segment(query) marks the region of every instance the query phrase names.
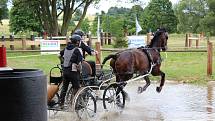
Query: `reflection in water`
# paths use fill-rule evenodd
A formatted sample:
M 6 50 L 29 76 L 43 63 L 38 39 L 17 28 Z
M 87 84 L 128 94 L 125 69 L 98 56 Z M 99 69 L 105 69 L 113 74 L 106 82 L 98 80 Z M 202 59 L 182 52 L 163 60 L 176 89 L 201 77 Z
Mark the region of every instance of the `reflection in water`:
M 207 110 L 209 114 L 212 113 L 213 108 L 212 107 L 213 91 L 213 85 L 209 84 L 208 83 L 207 90 L 207 99 L 208 103 Z
M 206 86 L 200 86 L 185 84 L 166 84 L 163 89 L 161 93 L 157 93 L 155 89 L 156 89 L 157 84 L 151 84 L 146 91 L 141 94 L 136 93 L 140 84 L 128 84 L 125 89 L 129 93 L 130 101 L 126 101 L 126 106 L 123 112 L 104 112 L 101 100 L 97 102 L 98 111 L 96 119 L 89 119 L 95 121 L 215 121 L 215 110 L 214 112 L 215 106 L 215 82 L 209 84 Z M 56 118 L 49 118 L 49 121 L 60 121 L 66 119 L 66 121 L 72 118 L 71 113 L 61 115 L 63 114 L 57 114 Z M 87 119 L 83 121 L 88 121 Z
M 211 116 L 213 113 L 213 100 L 214 102 L 213 95 L 213 89 L 214 85 L 210 82 L 209 84 L 208 82 L 207 89 L 207 100 L 208 104 L 207 107 L 208 117 L 208 121 L 212 121 L 213 119 L 213 117 Z

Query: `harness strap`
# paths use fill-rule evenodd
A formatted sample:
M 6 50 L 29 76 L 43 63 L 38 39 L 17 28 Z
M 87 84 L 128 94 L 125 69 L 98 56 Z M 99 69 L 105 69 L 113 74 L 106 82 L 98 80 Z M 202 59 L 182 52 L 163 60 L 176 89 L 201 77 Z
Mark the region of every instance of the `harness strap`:
M 154 61 L 152 55 L 149 51 L 149 49 L 150 49 L 152 48 L 148 48 L 148 46 L 144 47 L 137 48 L 140 49 L 147 55 L 150 65 L 151 69 L 150 67 L 150 70 L 148 70 L 148 73 L 152 73 L 151 72 L 153 68 L 156 64 L 161 64 L 162 60 L 160 56 L 158 57 L 160 58 L 156 61 Z M 160 55 L 159 51 L 156 49 L 154 49 L 155 51 L 159 53 L 159 56 Z
M 150 50 L 146 47 L 141 47 L 137 49 L 140 49 L 147 55 L 149 62 L 151 65 L 151 66 L 156 64 L 154 62 L 153 59 L 153 58 L 150 52 L 148 51 Z

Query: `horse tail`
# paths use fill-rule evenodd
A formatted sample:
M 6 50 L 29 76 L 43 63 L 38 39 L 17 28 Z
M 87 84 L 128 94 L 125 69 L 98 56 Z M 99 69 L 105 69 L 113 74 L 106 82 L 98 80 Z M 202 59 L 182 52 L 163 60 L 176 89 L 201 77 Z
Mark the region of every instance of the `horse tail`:
M 109 55 L 103 59 L 102 66 L 103 68 L 103 66 L 106 62 L 107 60 L 112 59 L 116 60 L 117 58 L 117 54 L 111 54 Z

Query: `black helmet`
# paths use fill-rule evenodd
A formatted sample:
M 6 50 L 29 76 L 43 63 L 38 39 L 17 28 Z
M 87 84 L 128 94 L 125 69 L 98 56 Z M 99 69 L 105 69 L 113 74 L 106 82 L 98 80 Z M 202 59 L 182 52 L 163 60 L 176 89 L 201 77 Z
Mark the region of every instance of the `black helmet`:
M 72 35 L 70 39 L 72 44 L 76 44 L 76 43 L 81 41 L 81 36 L 75 34 L 73 35 Z
M 82 36 L 81 37 L 85 35 L 85 34 L 82 30 L 78 29 L 73 33 L 78 35 Z

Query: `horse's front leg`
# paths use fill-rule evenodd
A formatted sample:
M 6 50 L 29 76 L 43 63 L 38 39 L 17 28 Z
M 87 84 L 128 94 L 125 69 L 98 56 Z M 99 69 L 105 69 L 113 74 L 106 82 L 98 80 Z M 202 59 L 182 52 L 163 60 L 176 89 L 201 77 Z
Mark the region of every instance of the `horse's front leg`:
M 141 93 L 147 89 L 147 88 L 150 84 L 150 80 L 148 76 L 145 76 L 144 78 L 146 82 L 146 84 L 142 87 L 138 87 L 138 92 Z
M 165 73 L 161 71 L 160 70 L 161 79 L 160 86 L 156 88 L 156 90 L 159 94 L 161 92 L 163 85 L 164 87 L 165 77 Z

